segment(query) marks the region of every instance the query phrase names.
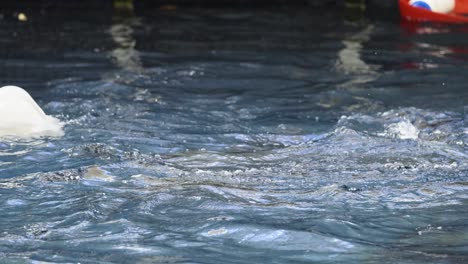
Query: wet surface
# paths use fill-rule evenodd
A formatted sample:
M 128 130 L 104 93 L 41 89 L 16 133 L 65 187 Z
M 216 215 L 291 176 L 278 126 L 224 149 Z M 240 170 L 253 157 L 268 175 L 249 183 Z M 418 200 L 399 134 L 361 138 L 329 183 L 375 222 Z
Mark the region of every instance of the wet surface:
M 468 91 L 466 83 L 468 37 L 463 26 L 419 25 L 401 25 L 390 21 L 370 22 L 355 25 L 344 23 L 337 14 L 310 10 L 190 10 L 156 11 L 153 17 L 131 15 L 80 20 L 51 17 L 30 17 L 27 23 L 4 17 L 0 25 L 1 43 L 0 78 L 3 84 L 13 84 L 26 88 L 46 112 L 65 122 L 65 136 L 61 138 L 21 139 L 3 139 L 0 143 L 0 260 L 11 263 L 35 263 L 42 261 L 57 263 L 255 263 L 466 263 L 468 259 L 468 200 L 467 129 Z

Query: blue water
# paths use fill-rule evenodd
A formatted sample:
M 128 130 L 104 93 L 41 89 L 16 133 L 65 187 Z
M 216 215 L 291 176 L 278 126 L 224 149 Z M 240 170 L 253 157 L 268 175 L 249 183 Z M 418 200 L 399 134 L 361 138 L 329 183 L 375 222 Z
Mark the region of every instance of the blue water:
M 464 263 L 468 262 L 468 130 L 467 125 L 468 91 L 466 87 L 468 64 L 466 26 L 402 25 L 393 21 L 374 21 L 352 24 L 343 22 L 340 14 L 309 10 L 222 10 L 184 9 L 173 12 L 155 11 L 154 16 L 134 16 L 87 19 L 33 16 L 26 22 L 4 19 L 0 27 L 1 40 L 0 79 L 3 85 L 12 84 L 25 87 L 45 110 L 65 123 L 65 136 L 60 138 L 1 140 L 0 147 L 0 263 Z

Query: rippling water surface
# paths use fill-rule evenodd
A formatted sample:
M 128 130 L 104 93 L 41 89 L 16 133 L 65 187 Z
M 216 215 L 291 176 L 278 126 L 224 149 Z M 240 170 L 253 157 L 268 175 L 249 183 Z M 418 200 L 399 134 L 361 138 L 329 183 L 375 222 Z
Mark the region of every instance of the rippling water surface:
M 0 143 L 0 262 L 15 263 L 261 263 L 468 263 L 468 173 L 467 82 L 468 60 L 466 27 L 449 27 L 441 25 L 401 25 L 397 22 L 381 21 L 353 24 L 344 23 L 338 14 L 309 10 L 180 10 L 155 12 L 150 16 L 122 15 L 111 18 L 82 19 L 33 16 L 24 24 L 5 15 L 0 25 L 1 42 L 0 77 L 3 85 L 13 84 L 25 87 L 46 111 L 66 123 L 64 137 L 27 140 L 4 139 Z

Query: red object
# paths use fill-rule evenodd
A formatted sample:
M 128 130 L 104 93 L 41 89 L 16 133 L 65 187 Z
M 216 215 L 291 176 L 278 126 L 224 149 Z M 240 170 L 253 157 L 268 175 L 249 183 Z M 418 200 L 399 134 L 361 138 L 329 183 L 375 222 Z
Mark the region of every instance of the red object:
M 468 23 L 468 16 L 468 0 L 456 0 L 455 5 L 454 11 L 448 14 L 437 13 L 429 10 L 417 7 L 412 6 L 409 4 L 409 0 L 399 0 L 400 13 L 403 19 L 410 21 L 427 21 L 449 23 Z

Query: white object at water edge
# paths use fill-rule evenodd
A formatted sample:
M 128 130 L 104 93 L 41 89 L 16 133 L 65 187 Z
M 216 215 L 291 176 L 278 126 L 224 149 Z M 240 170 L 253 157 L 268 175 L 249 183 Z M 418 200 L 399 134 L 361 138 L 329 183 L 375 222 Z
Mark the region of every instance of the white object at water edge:
M 0 88 L 0 137 L 26 138 L 41 137 L 46 136 L 57 137 L 63 136 L 64 133 L 62 129 L 63 125 L 58 119 L 47 115 L 44 112 L 37 104 L 31 96 L 22 88 L 15 86 L 5 86 Z

